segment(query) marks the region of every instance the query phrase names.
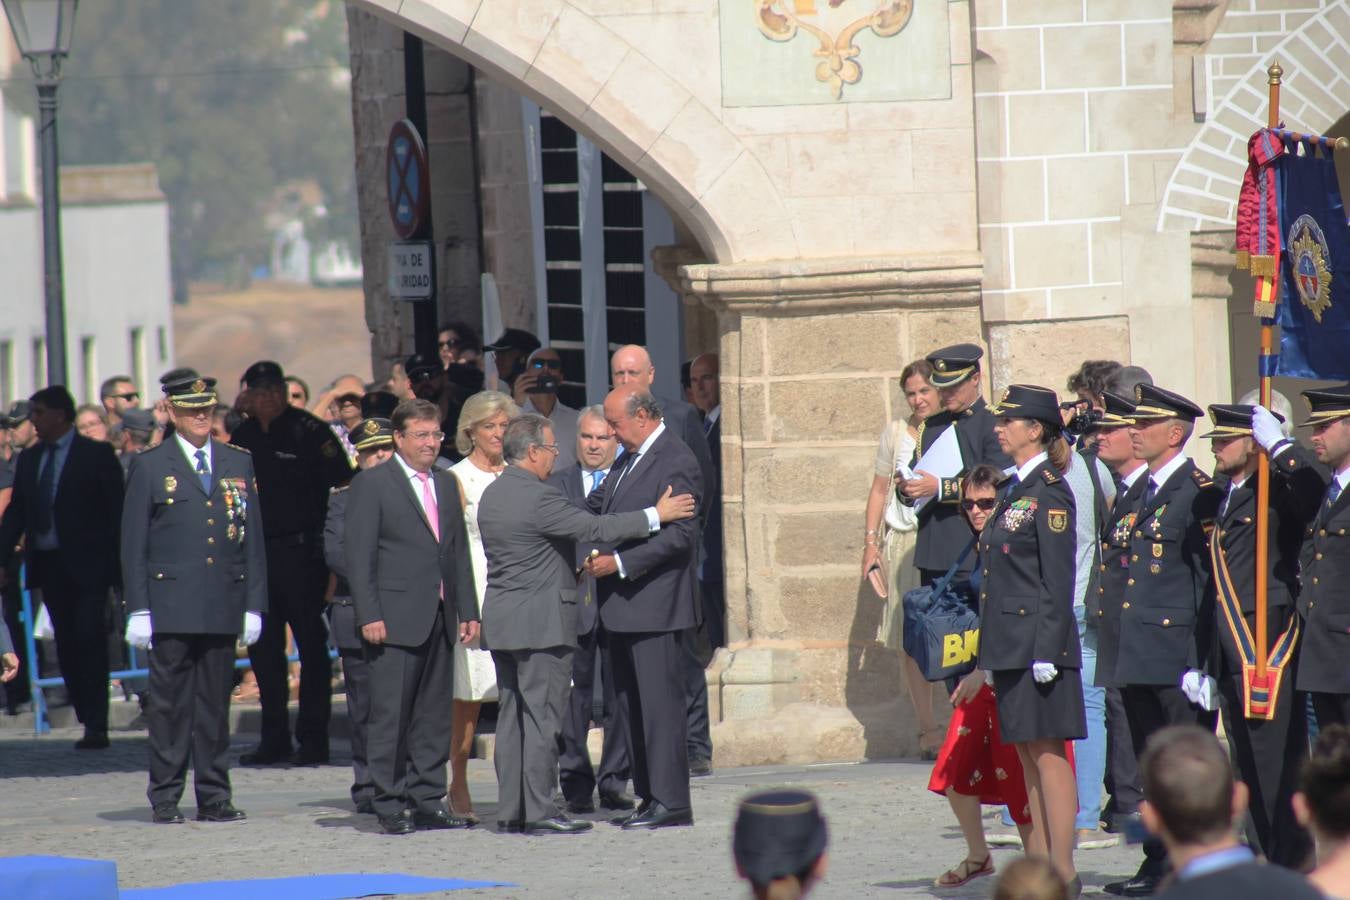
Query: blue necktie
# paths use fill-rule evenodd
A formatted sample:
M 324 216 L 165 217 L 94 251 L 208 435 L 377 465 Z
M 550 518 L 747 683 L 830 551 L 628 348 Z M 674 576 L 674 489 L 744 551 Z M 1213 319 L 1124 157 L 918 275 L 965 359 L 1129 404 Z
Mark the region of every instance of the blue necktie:
M 1334 505 L 1340 496 L 1342 488 L 1338 478 L 1333 477 L 1329 485 L 1327 492 L 1327 503 L 1328 507 Z
M 1156 494 L 1156 485 L 1152 480 L 1151 476 L 1145 476 L 1148 478 L 1143 497 L 1142 509 L 1146 509 L 1151 505 Z
M 605 471 L 601 470 L 596 470 L 591 473 L 591 482 L 590 491 L 592 492 L 599 487 L 605 476 Z
M 198 449 L 195 454 L 197 462 L 196 471 L 199 477 L 204 492 L 209 495 L 211 492 L 211 474 L 206 463 L 206 452 L 202 449 Z

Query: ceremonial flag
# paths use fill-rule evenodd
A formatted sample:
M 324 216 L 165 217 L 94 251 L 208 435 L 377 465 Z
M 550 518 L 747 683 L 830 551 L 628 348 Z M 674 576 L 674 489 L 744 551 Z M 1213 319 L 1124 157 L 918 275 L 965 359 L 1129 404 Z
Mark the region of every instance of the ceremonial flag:
M 1282 281 L 1277 319 L 1281 332 L 1277 374 L 1313 379 L 1350 380 L 1350 234 L 1330 147 L 1323 146 L 1320 153 L 1314 143 L 1286 141 L 1284 152 L 1277 158 Z

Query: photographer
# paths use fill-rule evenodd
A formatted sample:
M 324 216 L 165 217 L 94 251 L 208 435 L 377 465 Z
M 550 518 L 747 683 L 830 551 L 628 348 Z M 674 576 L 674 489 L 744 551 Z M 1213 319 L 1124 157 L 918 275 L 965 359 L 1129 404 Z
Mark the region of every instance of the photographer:
M 512 397 L 523 413 L 536 413 L 549 419 L 559 446 L 558 469 L 575 465 L 576 427 L 578 411 L 561 402 L 557 397 L 558 389 L 565 380 L 560 353 L 551 347 L 544 347 L 533 351 L 528 357 L 524 371 L 515 378 L 512 390 Z

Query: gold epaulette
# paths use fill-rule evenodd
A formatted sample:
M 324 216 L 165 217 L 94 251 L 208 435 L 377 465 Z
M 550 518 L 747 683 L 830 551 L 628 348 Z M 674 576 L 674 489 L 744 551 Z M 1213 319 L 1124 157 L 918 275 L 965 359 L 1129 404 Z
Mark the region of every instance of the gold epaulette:
M 350 483 L 347 484 L 341 485 L 336 487 L 330 488 L 330 496 L 340 494 L 350 489 Z
M 1198 468 L 1193 466 L 1191 473 L 1192 478 L 1199 488 L 1204 489 L 1214 486 L 1211 478 Z
M 236 445 L 232 443 L 224 442 L 224 446 L 228 447 L 234 450 L 241 452 L 245 454 L 251 455 L 251 451 L 249 449 Z
M 1059 476 L 1049 469 L 1041 469 L 1044 480 L 1047 484 L 1056 484 L 1061 480 Z

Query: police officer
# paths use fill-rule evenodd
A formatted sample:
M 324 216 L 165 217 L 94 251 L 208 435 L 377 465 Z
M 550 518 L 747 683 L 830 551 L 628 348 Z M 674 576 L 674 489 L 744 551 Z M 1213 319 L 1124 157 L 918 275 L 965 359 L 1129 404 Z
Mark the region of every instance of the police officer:
M 1301 762 L 1308 756 L 1305 698 L 1294 689 L 1300 631 L 1295 605 L 1299 556 L 1305 529 L 1315 515 L 1326 484 L 1316 466 L 1271 471 L 1267 520 L 1266 592 L 1268 672 L 1276 689 L 1257 698 L 1249 692 L 1257 686 L 1246 683 L 1255 666 L 1257 469 L 1261 453 L 1253 437 L 1254 406 L 1213 404 L 1208 410 L 1215 427 L 1208 435 L 1226 491 L 1210 540 L 1211 563 L 1215 574 L 1216 608 L 1209 673 L 1217 678 L 1223 701 L 1224 723 L 1238 771 L 1249 792 L 1248 836 L 1270 861 L 1292 868 L 1302 865 L 1312 848 L 1308 834 L 1294 818 L 1291 800 Z M 1271 414 L 1269 423 L 1284 437 L 1278 421 Z
M 331 634 L 341 656 L 348 711 L 354 780 L 350 791 L 358 813 L 374 814 L 374 787 L 369 774 L 366 751 L 366 735 L 370 703 L 368 666 L 364 654 L 361 633 L 356 621 L 350 588 L 346 579 L 345 542 L 346 512 L 349 484 L 332 489 L 329 499 L 324 532 L 324 552 L 327 563 L 337 578 L 329 611 Z M 394 454 L 393 425 L 386 416 L 366 418 L 355 426 L 348 435 L 357 453 L 358 468 L 362 470 L 384 463 Z M 367 394 L 363 401 L 363 411 L 372 408 L 372 394 Z
M 959 344 L 935 351 L 926 358 L 933 370 L 929 381 L 938 391 L 943 409 L 923 422 L 913 465 L 919 460 L 948 428 L 954 428 L 965 472 L 979 464 L 989 464 L 1005 470 L 1012 464 L 994 436 L 994 420 L 981 395 L 980 347 L 973 344 Z M 899 484 L 897 491 L 900 501 L 910 503 L 925 497 L 934 498 L 920 510 L 915 562 L 924 584 L 930 584 L 944 575 L 968 540 L 969 528 L 959 510 L 960 474 L 940 478 L 932 474 L 915 472 L 916 478 Z
M 214 379 L 191 376 L 164 384 L 175 424 L 174 437 L 132 457 L 121 522 L 121 557 L 129 643 L 149 650 L 149 697 L 146 706 L 150 745 L 149 796 L 155 824 L 183 823 L 179 805 L 189 759 L 193 763 L 198 821 L 225 822 L 246 818 L 232 803 L 228 766 L 229 738 L 228 714 L 237 635 L 250 644 L 258 639 L 267 602 L 264 532 L 257 502 L 254 470 L 248 452 L 209 438 L 217 398 Z
M 1140 756 L 1150 735 L 1168 725 L 1190 723 L 1214 729 L 1218 704 L 1216 685 L 1200 671 L 1208 657 L 1214 611 L 1207 533 L 1213 527 L 1221 495 L 1210 479 L 1182 451 L 1203 411 L 1187 398 L 1152 384 L 1136 385 L 1131 439 L 1135 455 L 1148 465 L 1144 488 L 1130 540 L 1130 555 L 1120 619 L 1120 639 L 1115 676 L 1119 682 L 1136 754 Z M 1166 852 L 1161 840 L 1151 838 L 1144 841 L 1145 858 L 1134 878 L 1107 885 L 1107 891 L 1126 896 L 1147 896 L 1154 893 L 1166 869 Z
M 990 412 L 996 417 L 995 436 L 1016 467 L 1013 486 L 990 518 L 979 539 L 982 568 L 980 668 L 992 674 L 1002 741 L 1016 746 L 1032 807 L 1032 831 L 1062 878 L 1069 883 L 1078 882 L 1073 863 L 1078 788 L 1064 742 L 1088 736 L 1081 676 L 1081 648 L 1075 613 L 1076 515 L 1074 496 L 1051 457 L 1051 451 L 1069 453 L 1061 437 L 1062 418 L 1055 392 L 1044 387 L 1014 384 L 1008 388 Z
M 257 747 L 240 758 L 243 765 L 268 765 L 289 762 L 312 765 L 328 762 L 328 729 L 331 707 L 331 672 L 323 613 L 327 573 L 322 550 L 322 534 L 330 489 L 346 484 L 353 474 L 344 449 L 328 425 L 307 411 L 288 405 L 284 372 L 275 361 L 259 361 L 243 374 L 251 416 L 232 434 L 234 442 L 252 453 L 266 540 L 269 603 L 260 640 L 250 648 L 250 658 L 259 686 L 262 714 L 261 740 Z M 293 754 L 289 722 L 285 627 L 289 624 L 299 652 L 301 673 L 296 735 L 300 747 Z
M 1350 435 L 1350 384 L 1301 392 L 1312 413 L 1300 427 L 1311 427 L 1315 456 L 1293 442 L 1277 436 L 1263 420 L 1269 413 L 1257 413 L 1252 422 L 1258 441 L 1270 451 L 1276 467 L 1287 474 L 1316 467 L 1325 485 L 1303 539 L 1298 607 L 1303 620 L 1303 645 L 1299 655 L 1296 689 L 1310 694 L 1319 727 L 1350 723 L 1350 605 L 1350 536 Z

